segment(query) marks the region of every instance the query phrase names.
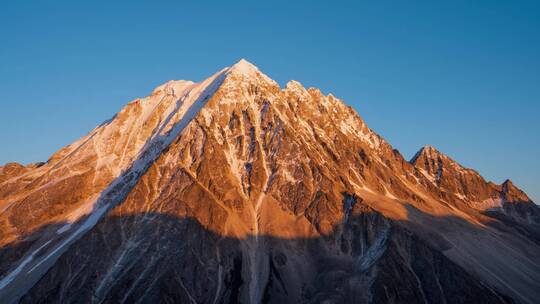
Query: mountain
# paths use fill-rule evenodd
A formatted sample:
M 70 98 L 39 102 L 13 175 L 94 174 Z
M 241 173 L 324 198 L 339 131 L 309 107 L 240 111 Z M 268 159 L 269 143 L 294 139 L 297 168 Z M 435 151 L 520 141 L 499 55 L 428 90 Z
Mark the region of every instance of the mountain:
M 540 297 L 540 209 L 509 180 L 500 186 L 484 180 L 477 172 L 467 169 L 428 145 L 409 161 L 365 124 L 354 110 L 335 97 L 291 80 L 284 89 L 248 61 L 243 60 L 198 83 L 181 80 L 168 82 L 154 90 L 150 96 L 129 102 L 121 111 L 76 142 L 56 152 L 47 162 L 24 166 L 12 163 L 0 168 L 0 303 L 47 303 L 437 303 L 535 303 Z

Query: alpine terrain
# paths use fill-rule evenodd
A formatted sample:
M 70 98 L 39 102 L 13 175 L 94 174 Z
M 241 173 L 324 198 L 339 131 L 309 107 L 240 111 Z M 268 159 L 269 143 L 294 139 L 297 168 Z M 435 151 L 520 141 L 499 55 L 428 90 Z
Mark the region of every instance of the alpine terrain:
M 431 303 L 540 303 L 540 208 L 509 180 L 500 185 L 487 181 L 475 171 L 464 167 L 431 146 L 424 147 L 409 161 L 365 124 L 355 111 L 338 98 L 292 80 L 283 88 L 244 59 L 201 82 L 170 81 L 156 88 L 150 96 L 133 101 L 81 139 L 59 150 L 45 162 L 24 166 L 13 162 L 0 167 L 0 303 Z

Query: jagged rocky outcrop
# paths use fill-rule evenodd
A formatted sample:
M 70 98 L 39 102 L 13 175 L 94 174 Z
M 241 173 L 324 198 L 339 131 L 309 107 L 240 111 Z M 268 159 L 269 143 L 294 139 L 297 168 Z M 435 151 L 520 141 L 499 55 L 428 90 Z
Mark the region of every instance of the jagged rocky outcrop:
M 155 89 L 150 96 L 131 102 L 115 116 L 72 145 L 63 148 L 42 165 L 30 167 L 8 165 L 0 169 L 0 297 L 3 302 L 114 303 L 153 302 L 206 303 L 472 303 L 534 303 L 540 296 L 540 267 L 535 258 L 540 252 L 537 222 L 538 207 L 509 181 L 500 186 L 485 181 L 477 172 L 463 167 L 429 146 L 423 149 L 409 162 L 367 126 L 354 110 L 333 96 L 291 80 L 284 89 L 244 59 L 201 82 L 171 81 Z
M 435 185 L 446 194 L 455 198 L 460 202 L 464 202 L 470 206 L 476 209 L 489 212 L 495 216 L 496 212 L 501 213 L 519 222 L 524 222 L 530 224 L 540 224 L 540 214 L 538 208 L 525 193 L 514 185 L 511 180 L 506 180 L 503 184 L 499 185 L 487 181 L 477 172 L 471 169 L 465 168 L 447 156 L 430 146 L 425 146 L 409 161 L 425 176 Z

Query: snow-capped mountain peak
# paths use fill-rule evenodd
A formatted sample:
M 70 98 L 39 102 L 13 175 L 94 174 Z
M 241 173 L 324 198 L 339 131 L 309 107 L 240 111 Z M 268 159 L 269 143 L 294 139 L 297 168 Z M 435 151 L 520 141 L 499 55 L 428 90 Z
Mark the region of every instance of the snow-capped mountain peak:
M 424 147 L 409 163 L 381 137 L 371 130 L 353 109 L 340 100 L 291 80 L 283 90 L 251 63 L 243 59 L 200 82 L 174 80 L 157 87 L 151 95 L 128 103 L 119 113 L 76 142 L 55 153 L 47 163 L 32 166 L 8 165 L 0 168 L 0 302 L 81 302 L 280 303 L 357 302 L 453 303 L 458 302 L 505 303 L 508 296 L 527 304 L 540 298 L 540 266 L 531 258 L 540 255 L 536 232 L 540 210 L 510 182 L 500 185 L 486 182 L 477 172 L 463 167 L 431 146 Z

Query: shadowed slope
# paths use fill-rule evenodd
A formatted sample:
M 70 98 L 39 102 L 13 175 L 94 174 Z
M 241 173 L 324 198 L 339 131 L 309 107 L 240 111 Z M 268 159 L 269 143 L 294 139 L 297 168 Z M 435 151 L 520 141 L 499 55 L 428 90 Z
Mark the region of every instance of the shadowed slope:
M 206 229 L 195 219 L 155 213 L 120 216 L 106 216 L 96 227 L 73 245 L 44 277 L 21 299 L 21 303 L 58 303 L 125 302 L 234 303 L 245 302 L 249 291 L 249 261 L 245 260 L 244 239 L 224 237 Z M 347 222 L 336 228 L 334 233 L 316 238 L 280 238 L 269 236 L 259 236 L 267 246 L 269 271 L 263 287 L 262 303 L 318 303 L 330 300 L 336 303 L 414 303 L 418 302 L 439 303 L 509 303 L 510 299 L 490 290 L 425 242 L 417 238 L 398 223 L 390 221 L 358 202 Z M 10 250 L 17 251 L 16 245 Z

